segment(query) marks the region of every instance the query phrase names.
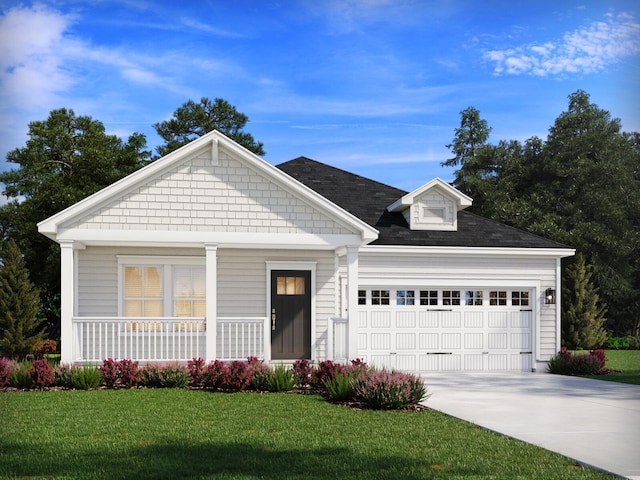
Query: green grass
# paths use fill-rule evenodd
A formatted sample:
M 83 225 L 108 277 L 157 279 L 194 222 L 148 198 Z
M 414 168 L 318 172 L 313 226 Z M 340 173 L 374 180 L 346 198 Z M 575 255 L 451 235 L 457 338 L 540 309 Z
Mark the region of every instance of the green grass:
M 613 370 L 620 370 L 620 372 L 612 373 L 604 375 L 591 376 L 587 377 L 601 380 L 640 385 L 640 350 L 607 350 L 606 353 L 607 360 L 606 367 Z
M 584 468 L 557 454 L 483 430 L 479 427 L 435 412 L 407 412 L 359 411 L 331 404 L 314 395 L 241 393 L 229 394 L 188 390 L 132 390 L 0 392 L 0 478 L 132 479 L 157 478 L 276 479 L 335 480 L 358 479 L 573 479 L 603 479 L 612 477 Z

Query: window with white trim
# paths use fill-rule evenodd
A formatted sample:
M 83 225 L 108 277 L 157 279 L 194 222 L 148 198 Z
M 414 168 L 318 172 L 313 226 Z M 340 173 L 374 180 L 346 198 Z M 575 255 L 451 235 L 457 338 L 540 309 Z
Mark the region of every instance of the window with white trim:
M 130 265 L 124 267 L 124 298 L 123 313 L 125 317 L 162 317 L 164 309 L 163 294 L 163 270 L 161 266 Z
M 390 290 L 371 290 L 371 305 L 390 305 Z
M 430 306 L 438 305 L 438 290 L 420 290 L 420 305 L 432 305 Z
M 206 288 L 205 267 L 197 266 L 173 266 L 173 309 L 175 317 L 202 317 L 206 316 Z
M 489 296 L 489 306 L 507 306 L 507 291 L 490 291 Z
M 515 306 L 529 306 L 529 292 L 527 291 L 513 291 L 512 294 L 512 305 Z
M 365 290 L 358 290 L 358 305 L 366 305 L 367 303 L 367 291 Z
M 483 303 L 483 291 L 465 291 L 465 304 L 468 306 L 481 306 Z
M 460 306 L 460 290 L 443 290 L 443 305 L 448 306 Z

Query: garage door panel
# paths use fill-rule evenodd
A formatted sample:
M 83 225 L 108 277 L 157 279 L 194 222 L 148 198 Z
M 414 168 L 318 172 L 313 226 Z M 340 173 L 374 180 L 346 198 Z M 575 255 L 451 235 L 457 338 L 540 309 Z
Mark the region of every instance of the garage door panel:
M 433 311 L 419 311 L 419 319 L 418 328 L 422 329 L 437 328 L 439 327 L 440 323 L 441 312 Z
M 372 351 L 379 350 L 390 350 L 391 346 L 391 333 L 371 333 L 370 336 L 370 343 Z
M 448 349 L 459 350 L 462 344 L 461 337 L 461 333 L 441 333 L 441 341 L 442 349 Z
M 360 311 L 359 314 L 359 328 L 363 329 L 368 327 L 368 321 L 369 313 L 371 312 L 365 311 Z
M 478 354 L 465 354 L 464 357 L 464 363 L 463 363 L 465 371 L 481 371 L 485 370 L 484 363 L 484 355 L 480 353 Z
M 492 350 L 506 350 L 508 347 L 508 343 L 509 335 L 505 332 L 500 332 L 496 333 L 487 333 L 487 349 Z
M 487 327 L 494 329 L 503 329 L 509 327 L 509 321 L 511 312 L 493 311 L 487 313 L 488 317 Z
M 396 348 L 398 351 L 405 350 L 416 350 L 416 342 L 417 338 L 415 333 L 397 333 L 396 336 Z
M 392 311 L 372 311 L 370 317 L 370 322 L 371 328 L 391 328 L 391 323 Z
M 439 340 L 441 334 L 433 332 L 434 333 L 419 333 L 419 350 L 436 350 L 440 348 L 440 344 Z
M 509 363 L 510 355 L 504 354 L 487 354 L 487 363 L 488 361 L 487 369 L 492 371 L 505 370 L 509 370 Z
M 414 329 L 416 328 L 416 311 L 398 311 L 396 315 L 396 328 L 407 329 L 409 328 Z
M 464 339 L 464 348 L 471 350 L 482 350 L 484 346 L 484 334 L 480 332 L 481 333 L 463 333 Z
M 531 339 L 531 333 L 521 332 L 523 333 L 512 333 L 510 336 L 510 345 L 512 349 L 518 349 L 522 351 L 527 351 L 531 350 L 532 346 Z
M 358 336 L 358 350 L 361 352 L 365 352 L 370 350 L 369 346 L 368 337 L 369 337 L 367 333 L 359 333 Z
M 416 360 L 417 360 L 415 355 L 396 355 L 395 362 L 395 369 L 403 371 L 415 371 L 417 368 Z
M 512 354 L 510 357 L 510 369 L 514 370 L 531 371 L 533 364 L 533 358 L 532 354 L 528 353 L 529 354 Z
M 448 312 L 443 311 L 437 312 L 439 317 L 439 328 L 461 328 L 462 324 L 462 317 L 461 312 L 457 311 L 452 311 Z
M 485 316 L 483 311 L 477 311 L 473 312 L 464 312 L 464 322 L 463 324 L 465 329 L 480 329 L 484 327 L 484 320 Z

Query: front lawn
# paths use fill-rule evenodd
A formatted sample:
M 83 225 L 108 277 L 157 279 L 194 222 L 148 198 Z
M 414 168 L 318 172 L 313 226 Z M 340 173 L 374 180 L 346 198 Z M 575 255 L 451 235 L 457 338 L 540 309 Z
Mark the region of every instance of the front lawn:
M 500 478 L 539 479 L 603 479 L 612 477 L 584 468 L 557 454 L 486 431 L 477 426 L 433 412 L 355 410 L 328 403 L 316 395 L 240 393 L 230 394 L 178 389 L 116 390 L 28 392 L 0 392 L 0 473 L 1 477 L 125 479 L 168 478 L 267 479 L 444 479 Z
M 606 354 L 607 360 L 606 367 L 613 370 L 620 370 L 620 372 L 616 372 L 605 375 L 599 375 L 586 377 L 602 380 L 633 384 L 640 385 L 640 350 L 606 350 Z

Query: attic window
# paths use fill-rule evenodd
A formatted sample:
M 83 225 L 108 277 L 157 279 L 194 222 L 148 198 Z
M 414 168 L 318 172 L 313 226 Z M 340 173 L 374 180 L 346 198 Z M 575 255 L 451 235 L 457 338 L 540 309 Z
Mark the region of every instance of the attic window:
M 444 221 L 445 215 L 445 207 L 437 207 L 427 206 L 422 209 L 422 219 L 427 222 L 432 223 L 436 223 L 434 222 L 440 223 Z

